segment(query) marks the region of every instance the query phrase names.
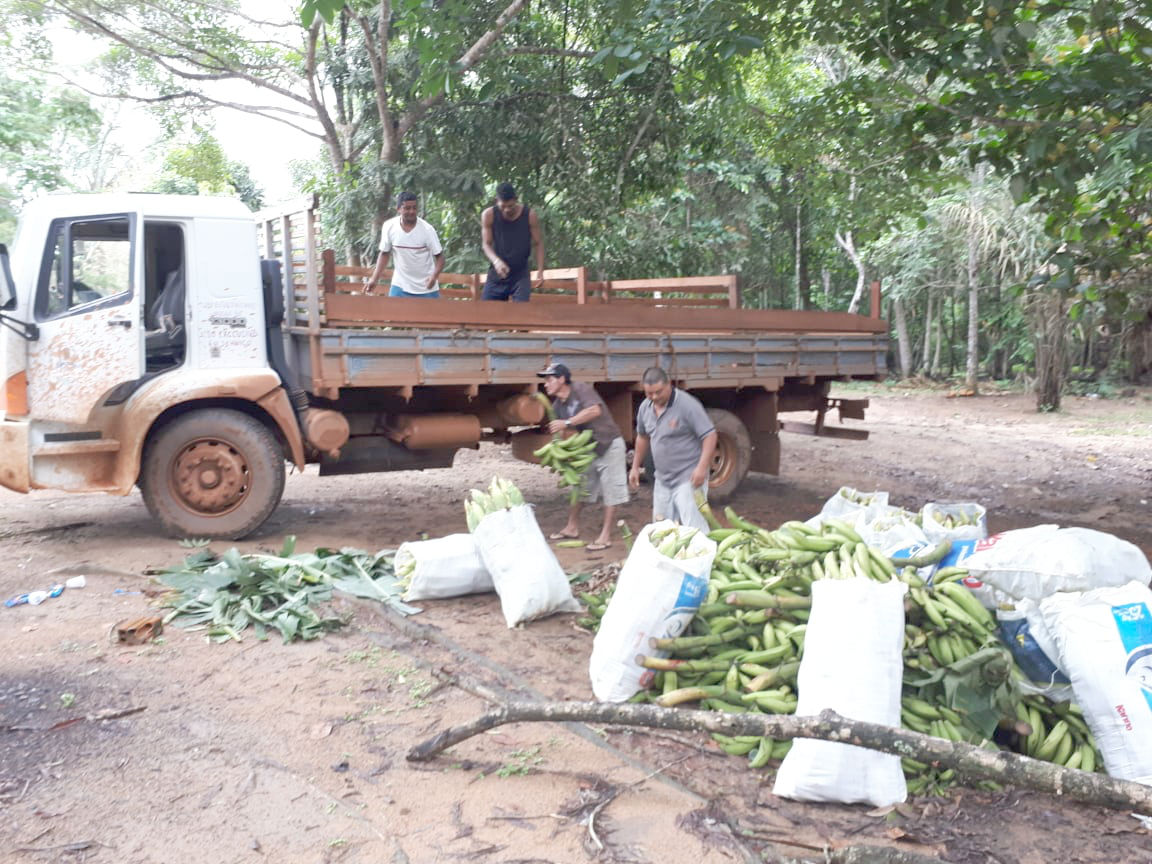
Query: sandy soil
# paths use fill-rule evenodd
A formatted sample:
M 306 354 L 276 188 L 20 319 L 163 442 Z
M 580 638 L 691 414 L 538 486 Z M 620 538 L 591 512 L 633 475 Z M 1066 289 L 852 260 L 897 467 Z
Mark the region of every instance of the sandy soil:
M 146 569 L 176 564 L 186 552 L 151 525 L 140 498 L 0 493 L 0 591 L 5 597 L 83 573 L 89 584 L 38 607 L 0 608 L 0 861 L 126 862 L 584 862 L 730 862 L 823 860 L 822 848 L 893 845 L 950 863 L 1152 862 L 1152 835 L 1129 815 L 1011 789 L 997 795 L 958 790 L 949 798 L 918 799 L 885 816 L 860 807 L 796 804 L 771 795 L 771 772 L 751 772 L 700 736 L 542 724 L 505 727 L 466 742 L 429 765 L 409 765 L 403 756 L 411 744 L 484 710 L 487 698 L 589 699 L 586 667 L 592 639 L 567 614 L 508 631 L 494 595 L 424 604 L 424 613 L 404 621 L 366 601 L 348 602 L 352 626 L 317 642 L 284 646 L 277 640 L 210 646 L 197 634 L 170 628 L 151 645 L 122 647 L 109 639 L 115 623 L 148 611 Z M 1121 400 L 1070 399 L 1061 413 L 1037 416 L 1023 394 L 951 400 L 943 394 L 877 388 L 866 423 L 873 436 L 863 443 L 787 435 L 782 477 L 751 476 L 730 503 L 762 525 L 811 515 L 841 485 L 890 491 L 894 502 L 914 509 L 931 500 L 976 500 L 987 506 L 992 531 L 1052 521 L 1112 531 L 1152 553 L 1152 394 L 1144 390 Z M 322 546 L 391 547 L 426 530 L 432 537 L 464 529 L 461 496 L 497 472 L 519 483 L 547 531 L 563 524 L 563 502 L 546 473 L 488 446 L 461 455 L 452 471 L 330 478 L 291 476 L 284 502 L 258 537 L 238 545 L 244 550 L 279 548 L 283 534 L 297 534 L 300 550 Z M 568 571 L 587 570 L 623 557 L 619 544 L 603 553 L 558 550 Z M 651 494 L 645 488 L 623 514 L 635 530 L 645 523 Z

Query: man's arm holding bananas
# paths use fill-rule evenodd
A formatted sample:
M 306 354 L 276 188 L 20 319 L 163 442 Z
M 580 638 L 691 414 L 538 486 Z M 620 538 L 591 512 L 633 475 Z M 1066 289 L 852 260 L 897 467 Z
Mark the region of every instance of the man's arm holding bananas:
M 560 434 L 567 428 L 571 426 L 578 426 L 596 419 L 601 415 L 601 408 L 599 404 L 591 404 L 581 409 L 569 418 L 565 419 L 559 419 L 550 421 L 548 425 L 548 431 L 552 434 Z

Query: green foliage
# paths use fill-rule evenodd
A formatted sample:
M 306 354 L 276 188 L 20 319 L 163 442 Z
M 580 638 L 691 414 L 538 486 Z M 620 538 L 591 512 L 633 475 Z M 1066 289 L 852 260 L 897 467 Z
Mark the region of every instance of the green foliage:
M 0 177 L 0 242 L 9 241 L 14 230 L 16 212 L 20 203 L 42 192 L 72 187 L 76 179 L 73 171 L 77 154 L 89 136 L 94 137 L 100 126 L 100 117 L 84 98 L 74 91 L 62 91 L 51 88 L 41 77 L 0 73 Z
M 240 198 L 250 209 L 257 210 L 263 205 L 263 193 L 254 182 L 246 165 L 228 159 L 218 141 L 204 129 L 194 129 L 193 138 L 188 145 L 171 148 L 165 156 L 161 174 L 152 185 L 151 191 L 175 194 L 227 195 Z
M 322 615 L 314 607 L 329 602 L 333 589 L 387 603 L 403 615 L 413 610 L 401 602 L 393 568 L 391 552 L 383 551 L 374 555 L 354 549 L 319 549 L 314 553 L 293 554 L 296 538 L 289 536 L 280 555 L 240 553 L 234 548 L 219 556 L 204 547 L 187 556 L 181 565 L 167 569 L 157 579 L 170 590 L 163 603 L 172 610 L 163 619 L 194 630 L 203 628 L 212 641 L 241 641 L 245 629 L 252 627 L 258 639 L 264 639 L 270 629 L 279 632 L 284 642 L 315 639 L 345 624 L 343 618 Z
M 824 22 L 818 29 L 821 38 L 849 48 L 864 61 L 888 70 L 891 134 L 922 149 L 912 156 L 931 165 L 948 153 L 961 153 L 973 164 L 982 160 L 1010 179 L 1015 198 L 1035 200 L 1046 214 L 1049 233 L 1069 245 L 1079 264 L 1090 266 L 1105 278 L 1145 245 L 1152 178 L 1152 106 L 1147 99 L 1152 62 L 1152 29 L 1126 0 L 1102 0 L 1088 5 L 1070 0 L 982 3 L 969 0 L 913 0 L 879 5 L 852 0 L 814 0 L 813 13 Z M 871 73 L 846 82 L 851 93 L 873 93 Z
M 150 99 L 178 148 L 169 154 L 159 189 L 237 193 L 254 207 L 259 192 L 208 136 L 185 138 L 213 102 L 199 97 L 203 80 L 252 81 L 279 104 L 267 114 L 320 133 L 324 146 L 316 160 L 293 168 L 301 189 L 321 194 L 327 244 L 352 256 L 374 257 L 378 228 L 402 188 L 420 193 L 424 214 L 440 231 L 451 271 L 482 270 L 478 220 L 497 182 L 511 180 L 543 219 L 550 265 L 589 265 L 594 276 L 617 277 L 739 272 L 746 305 L 845 309 L 856 287 L 878 276 L 904 307 L 918 364 L 938 339 L 941 376 L 963 362 L 969 263 L 979 284 L 980 353 L 994 374 L 1065 354 L 1093 371 L 1112 361 L 1138 376 L 1150 363 L 1136 351 L 1152 300 L 1147 274 L 1152 214 L 1152 32 L 1146 12 L 1128 0 L 812 0 L 799 6 L 775 0 L 564 0 L 546 5 L 504 0 L 394 0 L 390 3 L 303 0 L 293 26 L 260 32 L 237 5 L 181 0 L 162 7 L 116 2 L 6 3 L 19 26 L 1 38 L 32 58 L 47 54 L 41 26 L 50 15 L 115 38 L 97 68 L 110 92 Z M 0 144 L 21 156 L 6 162 L 9 194 L 68 180 L 69 159 L 52 162 L 62 130 L 86 127 L 28 111 L 54 94 L 33 75 L 28 96 L 0 87 L 20 121 L 0 131 Z M 1127 340 L 1119 351 L 1090 335 L 1102 329 Z M 1053 331 L 1053 308 L 1070 340 Z M 1043 351 L 1035 349 L 1041 331 L 1053 338 Z M 35 181 L 22 188 L 12 166 Z

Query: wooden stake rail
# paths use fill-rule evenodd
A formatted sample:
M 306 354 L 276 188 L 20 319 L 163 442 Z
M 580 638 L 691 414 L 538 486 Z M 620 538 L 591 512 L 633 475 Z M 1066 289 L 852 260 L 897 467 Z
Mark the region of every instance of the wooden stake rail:
M 461 302 L 439 302 L 430 300 L 332 293 L 325 295 L 326 325 L 336 327 L 371 327 L 385 325 L 394 327 L 563 331 L 585 333 L 597 332 L 703 334 L 746 334 L 760 331 L 805 334 L 886 333 L 886 321 L 846 313 L 781 310 L 666 308 L 641 305 L 614 308 L 614 304 L 566 304 L 561 314 L 555 304 L 531 302 L 527 303 Z
M 732 275 L 629 280 L 589 281 L 584 267 L 545 269 L 543 285 L 533 288 L 532 302 L 552 303 L 557 302 L 585 305 L 619 304 L 664 307 L 684 306 L 702 308 L 740 308 L 738 276 Z M 322 252 L 324 293 L 329 295 L 346 292 L 359 293 L 363 279 L 371 273 L 373 268 L 337 264 L 333 249 Z M 441 298 L 457 300 L 479 300 L 485 280 L 485 274 L 441 273 Z M 386 270 L 381 282 L 386 284 L 392 273 Z

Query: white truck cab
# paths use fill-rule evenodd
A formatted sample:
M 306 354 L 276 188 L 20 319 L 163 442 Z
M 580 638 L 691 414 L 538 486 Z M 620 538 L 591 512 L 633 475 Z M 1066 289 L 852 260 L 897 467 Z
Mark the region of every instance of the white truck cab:
M 52 195 L 27 204 L 10 256 L 4 253 L 0 289 L 0 485 L 19 492 L 42 488 L 127 494 L 138 484 L 153 515 L 176 533 L 239 537 L 259 524 L 278 503 L 286 454 L 303 464 L 299 426 L 281 376 L 269 366 L 269 331 L 253 215 L 236 199 L 137 194 Z M 258 480 L 252 459 L 263 460 Z

